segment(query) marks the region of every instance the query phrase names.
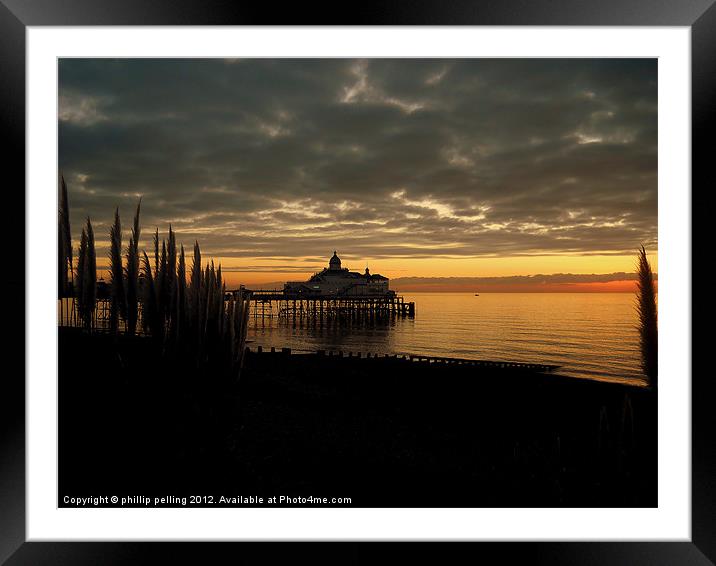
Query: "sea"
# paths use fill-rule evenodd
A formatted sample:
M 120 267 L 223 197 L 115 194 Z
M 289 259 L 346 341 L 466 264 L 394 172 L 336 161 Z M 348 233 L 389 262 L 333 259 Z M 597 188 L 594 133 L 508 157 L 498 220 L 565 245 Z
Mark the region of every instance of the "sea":
M 478 297 L 473 293 L 403 293 L 404 300 L 416 303 L 415 318 L 393 317 L 347 320 L 333 318 L 251 317 L 247 339 L 252 350 L 259 345 L 264 349 L 289 347 L 295 352 L 314 352 L 318 350 L 379 354 L 409 354 L 499 361 L 517 361 L 560 365 L 558 373 L 579 378 L 645 384 L 640 367 L 639 343 L 634 293 L 481 293 Z

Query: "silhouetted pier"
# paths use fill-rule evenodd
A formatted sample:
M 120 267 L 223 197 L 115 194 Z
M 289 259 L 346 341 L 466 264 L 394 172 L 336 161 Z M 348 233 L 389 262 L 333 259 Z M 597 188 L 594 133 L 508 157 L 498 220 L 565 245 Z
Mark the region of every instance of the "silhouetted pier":
M 240 294 L 250 299 L 251 313 L 255 318 L 288 317 L 298 318 L 305 317 L 318 317 L 342 315 L 350 316 L 355 315 L 382 315 L 415 317 L 415 302 L 405 302 L 403 297 L 392 294 L 383 296 L 313 295 L 304 295 L 288 293 L 282 290 L 251 290 L 243 288 L 230 293 L 235 295 Z

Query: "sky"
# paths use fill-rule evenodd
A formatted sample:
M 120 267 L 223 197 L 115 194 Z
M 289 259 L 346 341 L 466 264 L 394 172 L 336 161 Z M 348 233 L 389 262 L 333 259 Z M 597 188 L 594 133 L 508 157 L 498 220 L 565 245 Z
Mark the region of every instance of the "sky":
M 347 268 L 403 278 L 503 278 L 576 273 L 590 290 L 612 290 L 618 286 L 605 274 L 633 273 L 637 246 L 644 244 L 657 271 L 657 59 L 63 59 L 59 60 L 59 167 L 68 185 L 73 241 L 77 243 L 84 218 L 91 217 L 98 242 L 98 258 L 106 257 L 107 232 L 117 206 L 128 229 L 138 200 L 142 198 L 143 245 L 148 249 L 155 226 L 164 234 L 170 223 L 187 249 L 198 239 L 205 257 L 220 262 L 230 284 L 256 287 L 267 282 L 301 280 L 324 267 L 335 249 Z M 541 281 L 533 277 L 521 281 L 527 285 Z

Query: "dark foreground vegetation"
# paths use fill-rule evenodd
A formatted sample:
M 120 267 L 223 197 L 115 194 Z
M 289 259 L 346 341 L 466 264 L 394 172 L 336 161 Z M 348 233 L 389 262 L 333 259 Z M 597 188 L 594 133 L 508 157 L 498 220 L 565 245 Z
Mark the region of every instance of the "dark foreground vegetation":
M 472 507 L 483 506 L 657 506 L 656 390 L 553 376 L 471 368 L 423 366 L 386 359 L 359 360 L 263 353 L 246 355 L 240 381 L 212 372 L 210 366 L 198 369 L 157 354 L 149 340 L 135 336 L 89 335 L 78 329 L 61 328 L 59 348 L 59 505 L 65 495 L 213 496 L 215 504 L 220 497 L 279 496 L 350 497 L 352 506 Z

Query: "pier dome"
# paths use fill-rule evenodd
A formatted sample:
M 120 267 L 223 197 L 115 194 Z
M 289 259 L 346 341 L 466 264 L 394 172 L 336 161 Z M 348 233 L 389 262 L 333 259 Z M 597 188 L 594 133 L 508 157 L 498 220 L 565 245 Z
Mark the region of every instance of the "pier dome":
M 338 257 L 336 252 L 334 249 L 334 253 L 332 257 L 330 258 L 329 265 L 330 270 L 340 270 L 341 268 L 341 261 L 339 257 Z

